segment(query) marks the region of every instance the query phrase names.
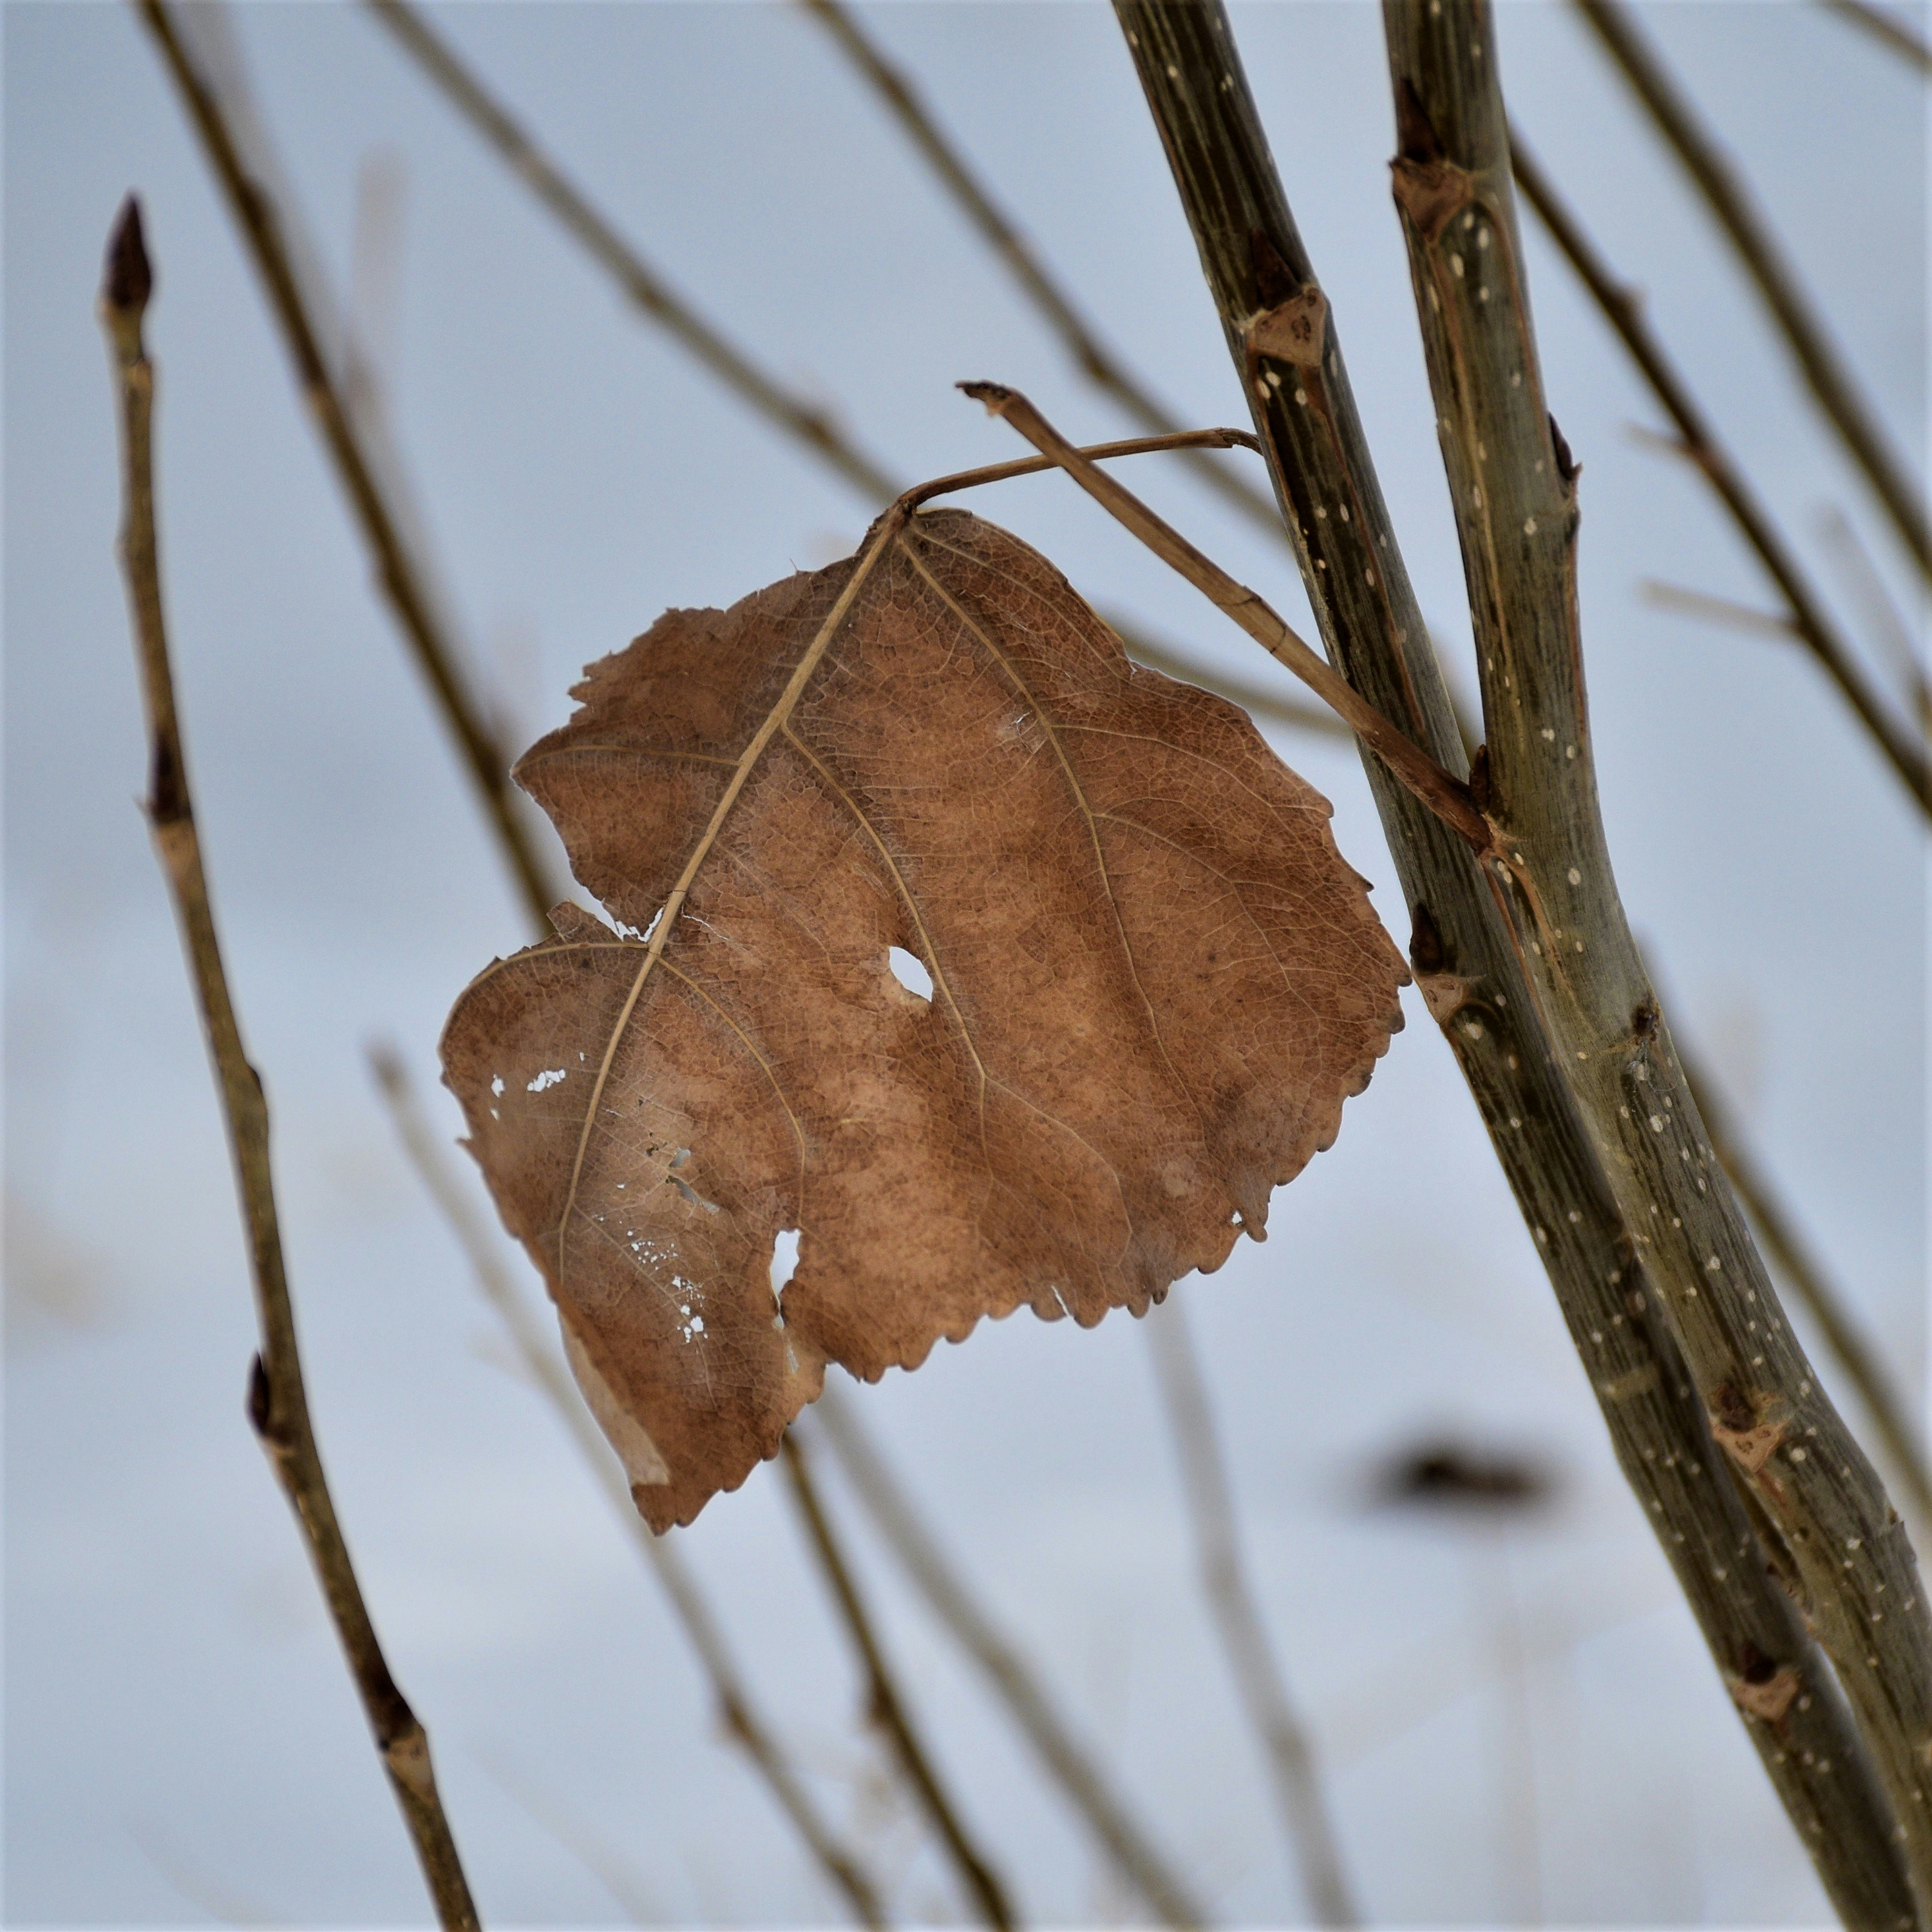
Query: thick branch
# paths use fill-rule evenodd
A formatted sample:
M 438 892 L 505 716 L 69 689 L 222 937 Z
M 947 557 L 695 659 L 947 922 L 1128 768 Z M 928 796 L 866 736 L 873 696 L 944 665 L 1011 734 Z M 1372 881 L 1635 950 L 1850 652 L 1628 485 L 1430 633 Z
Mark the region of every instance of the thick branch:
M 1756 287 L 1819 405 L 1873 488 L 1900 537 L 1926 575 L 1932 578 L 1932 538 L 1922 495 L 1888 440 L 1879 420 L 1738 170 L 1700 121 L 1690 101 L 1624 7 L 1614 0 L 1576 0 L 1577 4 L 1696 188 Z
M 1511 932 L 1468 849 L 1370 762 L 1367 770 L 1412 915 L 1411 957 L 1429 1008 L 1458 1057 L 1598 1397 L 1620 1464 L 1671 1563 L 1755 1747 L 1842 1910 L 1862 1926 L 1894 1925 L 1912 1907 L 1891 1846 L 1892 1822 L 1825 1664 L 1789 1598 L 1758 1560 L 1742 1498 L 1720 1472 L 1705 1413 L 1657 1304 L 1599 1155 L 1538 1021 Z M 1291 530 L 1324 642 L 1349 680 L 1453 771 L 1464 762 L 1449 700 L 1385 512 L 1329 313 L 1281 190 L 1222 9 L 1116 0 L 1221 320 L 1291 514 Z
M 153 34 L 255 267 L 302 388 L 370 554 L 378 580 L 411 652 L 431 688 L 495 830 L 521 895 L 539 928 L 554 896 L 518 808 L 506 754 L 465 688 L 458 652 L 438 614 L 421 559 L 413 554 L 400 514 L 325 354 L 317 323 L 267 183 L 250 166 L 214 75 L 197 65 L 178 22 L 164 0 L 135 0 L 141 16 Z
M 723 1730 L 742 1748 L 827 1879 L 844 1895 L 862 1924 L 878 1928 L 887 1923 L 878 1893 L 856 1856 L 821 1816 L 808 1792 L 756 1709 L 716 1618 L 674 1544 L 652 1533 L 637 1510 L 620 1466 L 586 1408 L 554 1340 L 503 1264 L 498 1243 L 474 1208 L 418 1104 L 400 1057 L 392 1048 L 371 1049 L 370 1065 L 408 1158 L 465 1253 L 478 1288 L 502 1322 L 518 1361 L 562 1421 L 620 1521 L 661 1582 L 711 1684 Z
M 248 1242 L 261 1343 L 250 1372 L 247 1411 L 298 1522 L 442 1926 L 472 1929 L 479 1924 L 435 1780 L 428 1735 L 393 1679 L 361 1592 L 326 1478 L 310 1421 L 279 1230 L 270 1156 L 268 1114 L 260 1080 L 247 1058 L 222 960 L 199 842 L 176 712 L 161 595 L 153 491 L 152 424 L 154 376 L 142 338 L 144 312 L 153 284 L 136 204 L 129 199 L 110 249 L 101 308 L 115 357 L 122 414 L 124 512 L 121 552 L 138 654 L 152 758 L 148 815 L 182 929 L 222 1101 Z
M 1006 1932 L 1016 1922 L 999 1878 L 972 1842 L 910 1720 L 860 1597 L 855 1579 L 832 1535 L 802 1450 L 789 1432 L 783 1439 L 782 1456 L 827 1583 L 844 1606 L 847 1622 L 868 1684 L 871 1715 L 886 1732 L 968 1892 L 996 1932 Z
M 1923 810 L 1932 813 L 1932 776 L 1924 752 L 1870 682 L 1797 560 L 1649 326 L 1640 298 L 1619 284 L 1519 136 L 1512 136 L 1510 159 L 1516 182 L 1530 204 L 1619 338 L 1682 438 L 1682 452 L 1702 473 L 1786 600 L 1792 634 L 1806 644 L 1839 688 Z
M 1246 1576 L 1231 1485 L 1216 1434 L 1207 1388 L 1179 1300 L 1172 1300 L 1150 1320 L 1148 1334 L 1182 1472 L 1204 1588 L 1241 1699 L 1267 1759 L 1277 1800 L 1316 1924 L 1348 1928 L 1362 1922 L 1352 1898 L 1309 1736 L 1294 1706 Z
M 1905 1529 L 1875 1472 L 1828 1400 L 1793 1334 L 1692 1098 L 1618 900 L 1598 802 L 1576 596 L 1576 470 L 1546 411 L 1511 195 L 1509 150 L 1490 15 L 1479 7 L 1390 0 L 1386 8 L 1401 150 L 1394 168 L 1470 596 L 1487 726 L 1492 818 L 1507 834 L 1510 867 L 1490 868 L 1498 903 L 1508 909 L 1545 1028 L 1604 1162 L 1604 1170 L 1738 1484 L 1838 1675 L 1891 1803 L 1922 1913 L 1932 1899 L 1932 1625 Z

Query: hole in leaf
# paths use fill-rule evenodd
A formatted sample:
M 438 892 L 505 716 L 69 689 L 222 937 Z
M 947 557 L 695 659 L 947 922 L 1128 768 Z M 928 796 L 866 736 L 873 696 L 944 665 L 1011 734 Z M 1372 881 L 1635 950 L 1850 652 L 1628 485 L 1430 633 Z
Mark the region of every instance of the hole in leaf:
M 908 992 L 929 1004 L 932 996 L 933 981 L 926 968 L 914 953 L 904 948 L 895 946 L 889 950 L 889 965 L 896 980 Z
M 784 1288 L 789 1286 L 797 1265 L 800 1236 L 796 1228 L 783 1228 L 776 1234 L 770 1266 L 770 1282 L 775 1299 L 781 1299 Z

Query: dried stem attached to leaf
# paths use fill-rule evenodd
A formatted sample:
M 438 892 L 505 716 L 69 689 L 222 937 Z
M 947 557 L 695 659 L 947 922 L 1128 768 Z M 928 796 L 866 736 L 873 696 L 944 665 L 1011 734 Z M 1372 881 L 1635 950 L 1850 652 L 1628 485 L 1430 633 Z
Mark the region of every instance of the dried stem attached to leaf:
M 1468 1082 L 1597 1395 L 1620 1464 L 1676 1573 L 1755 1747 L 1841 1911 L 1858 1925 L 1893 1925 L 1914 1910 L 1892 1838 L 1893 1821 L 1825 1663 L 1788 1594 L 1763 1567 L 1743 1498 L 1723 1473 L 1702 1400 L 1651 1286 L 1648 1259 L 1606 1174 L 1596 1124 L 1586 1121 L 1540 1021 L 1515 938 L 1486 869 L 1372 760 L 1367 770 L 1412 918 L 1411 954 L 1424 996 Z M 1324 641 L 1348 679 L 1453 770 L 1464 759 L 1445 688 L 1392 531 L 1349 387 L 1336 328 L 1280 184 L 1223 8 L 1118 1 L 1117 8 L 1279 484 Z
M 143 316 L 153 284 L 136 203 L 129 199 L 111 242 L 100 307 L 115 357 L 122 413 L 124 517 L 121 551 L 139 658 L 152 760 L 147 813 L 182 932 L 219 1088 L 246 1227 L 261 1338 L 248 1388 L 248 1412 L 298 1522 L 442 1926 L 473 1929 L 478 1923 L 451 1828 L 438 1792 L 427 1733 L 394 1681 L 362 1596 L 325 1476 L 310 1417 L 278 1225 L 270 1156 L 268 1114 L 260 1078 L 248 1060 L 223 964 L 199 842 L 176 712 L 161 593 L 154 498 L 152 432 L 154 374 L 143 344 Z
M 518 1362 L 561 1419 L 625 1528 L 660 1582 L 711 1685 L 722 1729 L 742 1748 L 830 1882 L 845 1898 L 861 1924 L 878 1928 L 887 1923 L 877 1889 L 856 1853 L 824 1820 L 807 1788 L 753 1702 L 750 1690 L 730 1653 L 723 1629 L 676 1548 L 643 1522 L 610 1447 L 590 1415 L 548 1328 L 502 1264 L 496 1232 L 483 1224 L 423 1113 L 400 1055 L 390 1048 L 371 1049 L 371 1067 L 409 1160 L 464 1251 L 479 1289 L 502 1322 Z
M 968 382 L 958 386 L 1040 448 L 1128 529 L 1245 630 L 1331 707 L 1408 789 L 1480 855 L 1492 852 L 1494 836 L 1465 782 L 1451 775 L 1365 700 L 1255 592 L 1236 581 L 1058 432 L 1023 394 L 1003 385 Z

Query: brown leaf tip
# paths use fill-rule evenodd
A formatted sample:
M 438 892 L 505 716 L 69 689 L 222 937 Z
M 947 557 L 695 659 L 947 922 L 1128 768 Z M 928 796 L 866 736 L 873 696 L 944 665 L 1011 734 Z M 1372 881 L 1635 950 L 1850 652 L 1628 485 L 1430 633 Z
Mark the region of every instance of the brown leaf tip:
M 130 191 L 124 201 L 106 250 L 102 292 L 103 303 L 118 313 L 137 314 L 145 309 L 153 291 L 153 272 L 145 246 L 139 197 Z

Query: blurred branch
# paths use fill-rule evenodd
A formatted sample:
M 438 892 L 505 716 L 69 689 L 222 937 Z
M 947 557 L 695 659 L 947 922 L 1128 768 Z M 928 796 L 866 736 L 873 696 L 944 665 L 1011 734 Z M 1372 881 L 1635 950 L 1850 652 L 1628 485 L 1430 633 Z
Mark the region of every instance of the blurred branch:
M 1108 1784 L 1105 1773 L 1073 1734 L 1028 1667 L 938 1548 L 880 1454 L 868 1439 L 842 1388 L 829 1378 L 813 1412 L 850 1484 L 879 1532 L 936 1616 L 979 1666 L 1046 1766 L 1083 1816 L 1122 1876 L 1171 1926 L 1192 1928 L 1204 1923 L 1204 1915 Z
M 120 548 L 139 658 L 152 766 L 146 810 L 188 956 L 221 1099 L 247 1232 L 261 1343 L 250 1376 L 247 1412 L 298 1520 L 442 1927 L 474 1929 L 478 1923 L 455 1843 L 437 1790 L 428 1735 L 392 1678 L 359 1586 L 323 1471 L 310 1415 L 279 1230 L 270 1156 L 268 1114 L 261 1082 L 246 1055 L 214 927 L 178 726 L 160 592 L 151 441 L 154 375 L 143 343 L 143 317 L 153 284 L 137 205 L 131 196 L 123 207 L 109 251 L 100 308 L 115 356 L 122 412 L 124 522 Z
M 857 447 L 830 416 L 770 376 L 682 298 L 572 182 L 421 14 L 403 0 L 366 0 L 370 9 L 470 126 L 497 152 L 572 237 L 611 275 L 635 307 L 662 326 L 751 408 L 809 449 L 863 496 L 875 502 L 894 497 L 899 487 L 880 464 Z
M 1646 579 L 1639 584 L 1640 594 L 1648 604 L 1732 629 L 1790 641 L 1799 635 L 1790 616 L 1764 611 L 1732 599 L 1658 580 Z
M 1844 20 L 1868 33 L 1917 68 L 1922 75 L 1932 75 L 1932 48 L 1916 31 L 1890 10 L 1871 3 L 1873 0 L 1820 0 L 1820 4 Z
M 1918 640 L 1894 602 L 1854 524 L 1835 506 L 1824 513 L 1822 532 L 1863 612 L 1867 626 L 1893 660 L 1894 670 L 1905 688 L 1910 708 L 1923 736 L 1932 736 L 1932 680 L 1929 681 Z
M 1307 1734 L 1294 1710 L 1244 1571 L 1233 1497 L 1197 1355 L 1178 1299 L 1172 1298 L 1148 1319 L 1148 1330 L 1183 1475 L 1203 1586 L 1241 1699 L 1268 1761 L 1278 1804 L 1316 1924 L 1346 1928 L 1359 1924 Z
M 554 896 L 516 801 L 508 757 L 465 689 L 457 647 L 436 607 L 424 560 L 412 550 L 402 512 L 364 425 L 357 423 L 323 348 L 316 290 L 306 290 L 286 221 L 268 191 L 267 156 L 245 154 L 242 131 L 260 132 L 238 71 L 218 75 L 212 63 L 196 58 L 189 38 L 217 18 L 202 5 L 184 14 L 160 0 L 134 0 L 158 46 L 262 284 L 297 376 L 370 551 L 381 588 L 442 713 L 490 819 L 521 895 L 539 929 Z
M 1689 99 L 1621 0 L 1575 0 L 1577 5 L 1719 223 L 1775 322 L 1814 396 L 1923 572 L 1932 578 L 1932 538 L 1921 493 L 1887 440 L 1874 412 L 1804 286 L 1802 278 L 1773 234 L 1738 170 L 1702 123 Z
M 1921 1531 L 1932 1528 L 1932 1477 L 1918 1437 L 1881 1363 L 1859 1331 L 1844 1296 L 1809 1246 L 1780 1190 L 1700 1061 L 1678 1040 L 1678 1054 L 1714 1152 L 1761 1235 L 1768 1252 L 1815 1322 L 1829 1352 L 1837 1360 L 1873 1422 L 1893 1467 L 1910 1494 Z
M 518 1359 L 563 1423 L 628 1534 L 653 1569 L 710 1682 L 724 1730 L 742 1748 L 824 1872 L 866 1925 L 880 1928 L 887 1923 L 876 1891 L 855 1857 L 820 1816 L 812 1799 L 757 1712 L 716 1618 L 674 1546 L 653 1534 L 636 1510 L 625 1479 L 546 1328 L 502 1262 L 498 1243 L 477 1210 L 425 1118 L 399 1053 L 385 1044 L 370 1048 L 370 1064 L 407 1157 L 470 1263 L 476 1284 L 504 1324 Z
M 1211 692 L 1260 718 L 1342 742 L 1353 741 L 1355 733 L 1335 712 L 1324 707 L 1295 702 L 1261 686 L 1238 678 L 1160 643 L 1138 629 L 1126 628 L 1119 619 L 1109 616 L 1106 620 L 1120 640 L 1131 660 Z
M 976 228 L 1087 378 L 1155 435 L 1172 433 L 1180 426 L 1177 418 L 1108 346 L 1035 248 L 980 182 L 956 144 L 939 127 L 909 78 L 889 60 L 842 0 L 801 0 L 890 112 L 968 220 Z M 1272 499 L 1202 452 L 1188 457 L 1189 466 L 1226 500 L 1278 538 L 1282 532 L 1280 511 Z M 375 4 L 394 4 L 397 0 L 375 0 Z
M 798 1438 L 788 1432 L 782 1441 L 781 1456 L 792 1484 L 816 1554 L 829 1584 L 845 1610 L 846 1620 L 868 1684 L 871 1718 L 887 1733 L 909 1782 L 915 1787 L 967 1889 L 996 1932 L 1008 1932 L 1016 1922 L 999 1880 L 970 1840 L 905 1710 L 848 1564 L 833 1536 Z
M 1807 580 L 1792 553 L 1650 328 L 1637 297 L 1619 284 L 1517 134 L 1511 131 L 1510 158 L 1516 179 L 1530 204 L 1622 342 L 1682 438 L 1682 453 L 1702 472 L 1786 600 L 1796 634 L 1817 658 L 1923 809 L 1932 814 L 1932 777 L 1922 746 L 1917 745 L 1872 686 Z

